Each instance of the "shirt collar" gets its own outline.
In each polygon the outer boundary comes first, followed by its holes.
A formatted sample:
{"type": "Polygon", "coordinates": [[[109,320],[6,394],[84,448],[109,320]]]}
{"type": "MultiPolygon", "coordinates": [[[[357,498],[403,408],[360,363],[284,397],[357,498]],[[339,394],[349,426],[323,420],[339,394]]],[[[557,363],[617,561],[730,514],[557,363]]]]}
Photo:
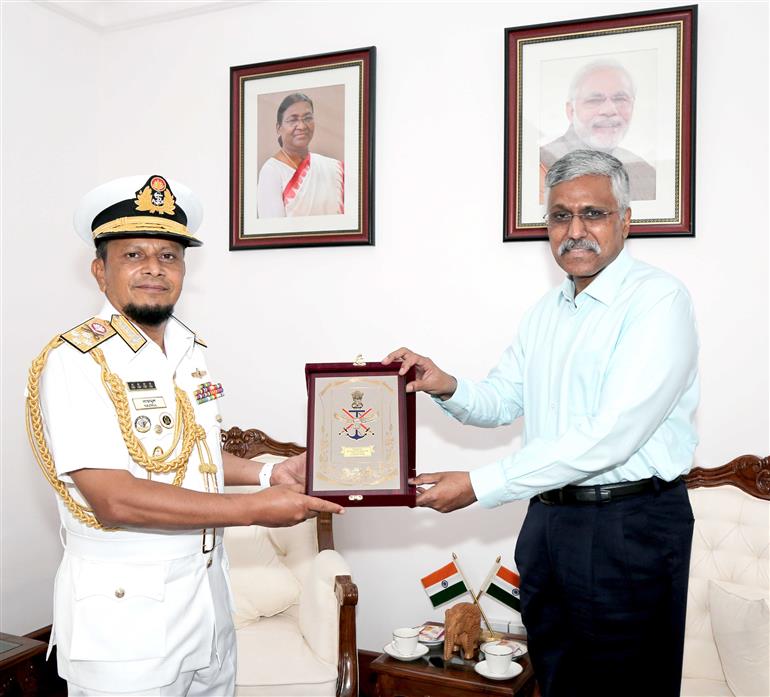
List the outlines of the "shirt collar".
{"type": "MultiPolygon", "coordinates": [[[[596,278],[581,292],[606,305],[610,305],[617,295],[624,279],[633,264],[633,259],[624,247],[613,261],[599,273],[596,278]]],[[[575,288],[574,281],[568,276],[561,285],[561,295],[571,303],[575,303],[575,288]]]]}

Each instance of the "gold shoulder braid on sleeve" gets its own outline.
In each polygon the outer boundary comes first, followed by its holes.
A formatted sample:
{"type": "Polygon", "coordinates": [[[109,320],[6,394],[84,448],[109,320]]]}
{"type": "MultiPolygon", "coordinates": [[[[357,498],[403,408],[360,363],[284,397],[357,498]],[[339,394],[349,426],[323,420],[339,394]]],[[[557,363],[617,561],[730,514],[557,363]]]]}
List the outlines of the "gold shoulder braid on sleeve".
{"type": "MultiPolygon", "coordinates": [[[[123,381],[115,374],[110,372],[101,349],[94,346],[88,352],[101,369],[102,382],[115,408],[122,436],[131,458],[148,473],[148,479],[154,473],[175,472],[173,486],[181,486],[193,447],[197,447],[201,463],[200,469],[208,486],[209,477],[217,472],[206,441],[205,429],[196,422],[192,404],[184,391],[175,386],[176,400],[176,421],[173,442],[167,451],[150,456],[131,428],[130,409],[123,381]],[[175,458],[169,459],[181,439],[180,454],[175,458]]],[[[76,519],[92,528],[110,530],[117,529],[104,527],[96,518],[93,511],[75,501],[62,481],[58,479],[53,458],[45,439],[39,392],[41,374],[51,351],[66,341],[62,335],[57,335],[32,363],[29,373],[26,407],[26,424],[29,441],[36,459],[44,475],[76,519]]]]}

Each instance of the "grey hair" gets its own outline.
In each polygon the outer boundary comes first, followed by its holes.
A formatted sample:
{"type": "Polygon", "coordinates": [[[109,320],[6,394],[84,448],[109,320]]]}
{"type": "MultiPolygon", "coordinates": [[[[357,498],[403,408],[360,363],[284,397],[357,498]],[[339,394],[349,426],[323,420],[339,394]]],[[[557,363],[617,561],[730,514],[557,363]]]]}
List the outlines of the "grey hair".
{"type": "Polygon", "coordinates": [[[593,150],[576,150],[567,154],[555,162],[548,171],[545,178],[545,199],[547,204],[551,189],[561,183],[575,179],[582,176],[594,175],[609,177],[612,190],[621,215],[630,207],[630,188],[628,174],[620,160],[605,152],[593,150]]]}
{"type": "Polygon", "coordinates": [[[578,70],[571,81],[568,93],[568,100],[574,102],[580,85],[586,77],[594,72],[604,69],[611,69],[616,70],[624,75],[628,82],[631,90],[631,96],[635,98],[636,90],[632,76],[629,72],[622,64],[615,60],[609,59],[602,59],[591,62],[578,70]]]}
{"type": "Polygon", "coordinates": [[[96,241],[95,248],[95,254],[96,258],[106,261],[107,251],[107,245],[110,240],[105,238],[101,238],[96,241]]]}

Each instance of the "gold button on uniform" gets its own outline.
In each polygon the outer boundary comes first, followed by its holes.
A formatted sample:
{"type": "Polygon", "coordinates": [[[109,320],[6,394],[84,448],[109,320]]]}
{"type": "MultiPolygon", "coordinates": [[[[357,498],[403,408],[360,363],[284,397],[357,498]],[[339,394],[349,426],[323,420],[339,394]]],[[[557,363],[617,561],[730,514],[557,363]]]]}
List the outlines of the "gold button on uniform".
{"type": "Polygon", "coordinates": [[[163,430],[161,426],[162,425],[156,425],[154,430],[157,434],[161,434],[163,430]]]}
{"type": "Polygon", "coordinates": [[[115,591],[115,596],[118,598],[123,598],[125,594],[125,592],[123,588],[117,588],[115,591]]]}
{"type": "Polygon", "coordinates": [[[221,423],[222,421],[223,420],[221,415],[217,414],[215,418],[218,423],[221,423]]]}

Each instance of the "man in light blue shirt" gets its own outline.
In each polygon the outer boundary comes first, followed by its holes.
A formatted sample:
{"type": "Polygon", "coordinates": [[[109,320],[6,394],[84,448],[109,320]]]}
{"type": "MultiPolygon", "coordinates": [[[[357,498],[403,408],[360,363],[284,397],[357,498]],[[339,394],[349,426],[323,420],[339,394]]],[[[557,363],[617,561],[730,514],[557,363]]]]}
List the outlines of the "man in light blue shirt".
{"type": "Polygon", "coordinates": [[[417,476],[418,503],[446,513],[477,501],[487,508],[525,497],[532,500],[516,546],[516,560],[521,578],[522,617],[528,631],[532,660],[543,697],[631,695],[663,697],[679,695],[693,514],[681,476],[690,469],[697,440],[693,422],[698,399],[697,360],[698,343],[691,299],[682,284],[670,275],[631,258],[624,248],[631,220],[628,177],[620,161],[605,153],[585,150],[571,152],[552,166],[546,179],[548,237],[555,260],[568,275],[562,285],[549,292],[523,317],[517,338],[485,380],[475,383],[450,376],[424,357],[402,347],[383,361],[403,360],[402,375],[414,365],[417,377],[406,390],[428,392],[449,415],[466,424],[492,428],[525,416],[524,446],[516,453],[470,472],[442,472],[417,476]],[[649,664],[654,649],[654,670],[649,664]]]}

